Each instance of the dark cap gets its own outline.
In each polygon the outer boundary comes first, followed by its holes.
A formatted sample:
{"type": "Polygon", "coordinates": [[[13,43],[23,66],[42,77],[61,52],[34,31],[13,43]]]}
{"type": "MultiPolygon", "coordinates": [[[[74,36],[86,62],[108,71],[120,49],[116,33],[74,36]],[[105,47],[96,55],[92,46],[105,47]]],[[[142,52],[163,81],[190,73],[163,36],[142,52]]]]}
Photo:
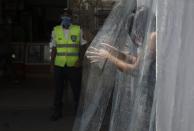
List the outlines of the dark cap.
{"type": "Polygon", "coordinates": [[[72,16],[72,10],[68,8],[65,8],[64,11],[64,15],[67,15],[72,16]]]}

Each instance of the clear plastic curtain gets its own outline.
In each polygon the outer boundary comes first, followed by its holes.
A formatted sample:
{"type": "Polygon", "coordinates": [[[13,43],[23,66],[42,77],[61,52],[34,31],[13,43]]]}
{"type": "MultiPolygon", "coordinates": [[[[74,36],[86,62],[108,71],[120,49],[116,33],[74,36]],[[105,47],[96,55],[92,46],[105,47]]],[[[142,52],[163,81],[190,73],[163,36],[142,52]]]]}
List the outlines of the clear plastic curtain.
{"type": "Polygon", "coordinates": [[[158,15],[157,19],[158,37],[157,47],[158,51],[157,60],[157,68],[156,97],[156,125],[157,131],[194,131],[194,112],[194,83],[194,60],[193,55],[194,45],[193,41],[194,41],[194,0],[158,0],[158,15]]]}
{"type": "MultiPolygon", "coordinates": [[[[156,72],[155,74],[156,65],[155,56],[151,56],[149,51],[149,47],[148,47],[150,35],[151,33],[156,31],[155,28],[155,15],[156,5],[156,1],[152,0],[147,0],[145,4],[145,5],[148,9],[147,21],[143,23],[147,23],[147,26],[145,31],[144,32],[145,37],[144,40],[144,45],[143,49],[144,55],[143,59],[141,61],[138,74],[136,77],[137,81],[135,83],[135,91],[134,95],[132,108],[131,112],[130,123],[127,129],[129,131],[134,131],[132,130],[139,131],[148,131],[150,127],[152,111],[153,99],[155,87],[155,82],[156,72]]],[[[137,25],[141,25],[140,23],[137,25]]]]}
{"type": "MultiPolygon", "coordinates": [[[[109,130],[112,131],[134,131],[132,130],[139,131],[145,131],[149,130],[150,116],[151,114],[153,94],[155,85],[151,82],[148,79],[150,72],[150,67],[152,64],[152,60],[149,56],[147,49],[147,45],[148,43],[147,39],[150,35],[150,34],[153,30],[155,24],[153,24],[154,14],[153,16],[152,8],[154,8],[155,3],[152,2],[154,1],[148,1],[147,6],[143,5],[143,7],[147,7],[147,13],[145,13],[145,10],[141,10],[146,8],[138,8],[142,6],[137,7],[137,12],[136,10],[135,17],[138,13],[138,19],[134,19],[134,25],[135,25],[132,29],[132,33],[137,31],[138,32],[142,32],[145,36],[144,40],[143,49],[142,51],[145,52],[145,55],[141,61],[142,61],[138,70],[132,72],[122,73],[118,71],[116,75],[116,79],[115,81],[116,83],[113,95],[113,102],[110,123],[111,121],[109,130]],[[145,25],[146,29],[143,29],[145,25]]],[[[129,42],[129,52],[133,54],[135,54],[132,52],[136,51],[131,44],[131,42],[129,42]]]]}
{"type": "MultiPolygon", "coordinates": [[[[143,106],[137,106],[142,104],[138,104],[139,98],[144,99],[148,94],[148,88],[146,88],[146,92],[142,92],[142,88],[148,85],[147,80],[147,76],[149,68],[151,62],[148,57],[146,48],[147,40],[149,33],[151,29],[152,18],[153,16],[150,9],[152,10],[153,0],[149,0],[146,7],[148,9],[146,15],[146,20],[144,15],[137,20],[139,21],[130,22],[132,21],[131,16],[133,11],[136,7],[136,0],[122,0],[116,4],[113,9],[103,26],[94,39],[90,46],[98,48],[98,49],[106,47],[100,47],[100,43],[107,43],[116,48],[120,51],[124,51],[127,47],[127,52],[133,55],[137,54],[137,49],[133,43],[129,35],[129,28],[131,23],[137,23],[133,27],[131,32],[137,32],[145,36],[143,50],[141,51],[145,52],[145,56],[142,60],[139,71],[129,72],[124,73],[119,71],[115,67],[115,66],[108,61],[104,61],[100,63],[96,64],[88,64],[87,58],[85,59],[84,66],[82,84],[82,90],[80,103],[79,107],[75,121],[73,131],[100,131],[102,124],[107,108],[109,102],[113,103],[112,104],[111,115],[110,120],[109,131],[128,131],[137,130],[138,127],[144,128],[144,120],[148,119],[148,122],[150,117],[144,116],[145,112],[142,112],[142,126],[137,126],[140,118],[137,114],[136,110],[143,106]],[[137,120],[135,126],[132,126],[131,121],[137,120]],[[136,93],[137,88],[140,93],[136,93]],[[138,99],[135,98],[138,96],[138,99]]],[[[144,104],[143,109],[147,109],[147,105],[144,104]]],[[[148,101],[147,100],[142,102],[145,103],[148,101]]],[[[148,109],[151,110],[151,105],[148,109]]]]}
{"type": "MultiPolygon", "coordinates": [[[[83,72],[82,87],[82,91],[78,110],[73,129],[73,131],[99,131],[101,127],[107,108],[112,93],[115,85],[115,80],[116,68],[111,64],[107,61],[102,62],[98,64],[91,64],[85,59],[83,67],[84,67],[83,72]]],[[[99,49],[99,44],[103,42],[108,43],[116,47],[122,47],[122,45],[127,40],[127,32],[125,28],[126,26],[126,21],[128,21],[128,17],[136,5],[135,0],[122,0],[117,3],[112,10],[110,14],[106,20],[103,26],[98,33],[92,42],[90,46],[95,47],[99,49]],[[120,46],[118,42],[119,38],[118,40],[119,35],[120,35],[122,41],[120,46]],[[124,36],[122,36],[119,34],[124,34],[124,36]]]]}
{"type": "Polygon", "coordinates": [[[150,6],[150,0],[137,0],[137,7],[144,6],[150,6]]]}

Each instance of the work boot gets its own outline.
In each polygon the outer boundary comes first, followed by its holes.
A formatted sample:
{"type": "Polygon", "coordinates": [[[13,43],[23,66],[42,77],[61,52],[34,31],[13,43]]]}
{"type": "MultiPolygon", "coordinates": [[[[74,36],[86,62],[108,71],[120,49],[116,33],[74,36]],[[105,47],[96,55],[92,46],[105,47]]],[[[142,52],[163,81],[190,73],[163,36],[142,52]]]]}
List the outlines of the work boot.
{"type": "Polygon", "coordinates": [[[52,122],[53,121],[56,121],[62,118],[63,114],[62,116],[62,110],[54,110],[54,112],[51,117],[52,122]]]}

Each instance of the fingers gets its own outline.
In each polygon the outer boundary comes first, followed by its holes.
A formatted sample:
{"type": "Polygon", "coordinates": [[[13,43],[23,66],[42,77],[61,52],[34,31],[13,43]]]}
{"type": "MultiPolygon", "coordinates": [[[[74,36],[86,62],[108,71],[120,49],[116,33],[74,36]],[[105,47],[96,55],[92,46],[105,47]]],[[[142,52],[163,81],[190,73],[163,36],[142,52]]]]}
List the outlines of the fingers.
{"type": "Polygon", "coordinates": [[[89,47],[87,51],[86,50],[86,55],[89,54],[96,54],[100,51],[98,49],[93,47],[89,47]]]}
{"type": "Polygon", "coordinates": [[[106,58],[98,56],[88,56],[86,57],[90,60],[97,60],[101,61],[106,59],[106,58]]]}
{"type": "Polygon", "coordinates": [[[89,47],[86,52],[90,51],[94,52],[98,52],[98,49],[93,47],[89,47]]]}
{"type": "Polygon", "coordinates": [[[94,51],[93,52],[90,48],[86,53],[86,56],[95,56],[106,57],[108,53],[106,50],[102,49],[97,50],[96,48],[93,48],[94,51]]]}
{"type": "Polygon", "coordinates": [[[106,59],[100,56],[87,56],[87,59],[91,60],[90,61],[90,63],[94,63],[99,62],[104,60],[106,59]]]}
{"type": "Polygon", "coordinates": [[[106,50],[102,49],[98,49],[94,47],[89,47],[89,48],[86,52],[86,56],[88,60],[89,58],[90,63],[94,63],[102,61],[106,59],[107,57],[108,52],[106,50]]]}
{"type": "Polygon", "coordinates": [[[100,62],[97,60],[93,60],[89,62],[92,63],[90,64],[100,62]]]}
{"type": "Polygon", "coordinates": [[[99,55],[99,53],[97,52],[87,51],[86,54],[87,56],[94,55],[99,55]]]}
{"type": "Polygon", "coordinates": [[[86,55],[87,58],[90,59],[95,59],[93,58],[98,59],[105,59],[106,57],[107,56],[100,53],[92,52],[88,52],[86,55]]]}
{"type": "Polygon", "coordinates": [[[101,43],[100,45],[114,50],[116,50],[118,49],[106,43],[101,43]]]}
{"type": "Polygon", "coordinates": [[[112,46],[106,43],[102,43],[99,45],[103,45],[108,47],[112,47],[112,46]]]}
{"type": "Polygon", "coordinates": [[[87,58],[92,60],[93,59],[101,59],[101,57],[99,56],[87,56],[87,58]]]}
{"type": "Polygon", "coordinates": [[[87,56],[87,60],[88,59],[91,61],[98,60],[98,62],[101,58],[98,56],[87,56]]]}
{"type": "MultiPolygon", "coordinates": [[[[100,43],[100,45],[106,47],[104,48],[109,48],[114,50],[118,50],[118,49],[106,43],[100,43]]],[[[94,47],[89,47],[88,50],[92,50],[98,52],[99,52],[99,49],[98,49],[94,47]]]]}
{"type": "Polygon", "coordinates": [[[97,49],[93,47],[89,47],[87,51],[86,50],[86,55],[91,54],[97,54],[98,52],[98,50],[97,49]]]}
{"type": "Polygon", "coordinates": [[[87,50],[92,50],[98,52],[99,50],[97,48],[91,47],[87,50]]]}

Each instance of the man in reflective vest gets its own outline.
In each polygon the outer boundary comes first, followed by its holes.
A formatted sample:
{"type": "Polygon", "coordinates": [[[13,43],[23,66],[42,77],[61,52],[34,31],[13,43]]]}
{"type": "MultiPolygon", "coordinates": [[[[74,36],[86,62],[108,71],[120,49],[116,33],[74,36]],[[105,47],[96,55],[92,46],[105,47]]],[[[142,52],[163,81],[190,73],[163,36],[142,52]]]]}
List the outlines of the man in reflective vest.
{"type": "Polygon", "coordinates": [[[61,25],[59,25],[55,26],[52,32],[52,41],[50,42],[51,52],[51,68],[54,73],[55,89],[54,108],[54,112],[52,116],[51,117],[52,120],[57,120],[62,117],[62,109],[63,103],[62,103],[64,84],[64,80],[65,82],[69,81],[71,85],[71,87],[73,91],[74,99],[76,104],[75,106],[77,107],[79,99],[81,82],[80,53],[80,46],[86,43],[82,37],[82,32],[80,28],[80,26],[72,24],[72,20],[71,18],[72,14],[71,10],[67,9],[67,11],[66,9],[63,18],[62,16],[62,20],[61,25]]]}

